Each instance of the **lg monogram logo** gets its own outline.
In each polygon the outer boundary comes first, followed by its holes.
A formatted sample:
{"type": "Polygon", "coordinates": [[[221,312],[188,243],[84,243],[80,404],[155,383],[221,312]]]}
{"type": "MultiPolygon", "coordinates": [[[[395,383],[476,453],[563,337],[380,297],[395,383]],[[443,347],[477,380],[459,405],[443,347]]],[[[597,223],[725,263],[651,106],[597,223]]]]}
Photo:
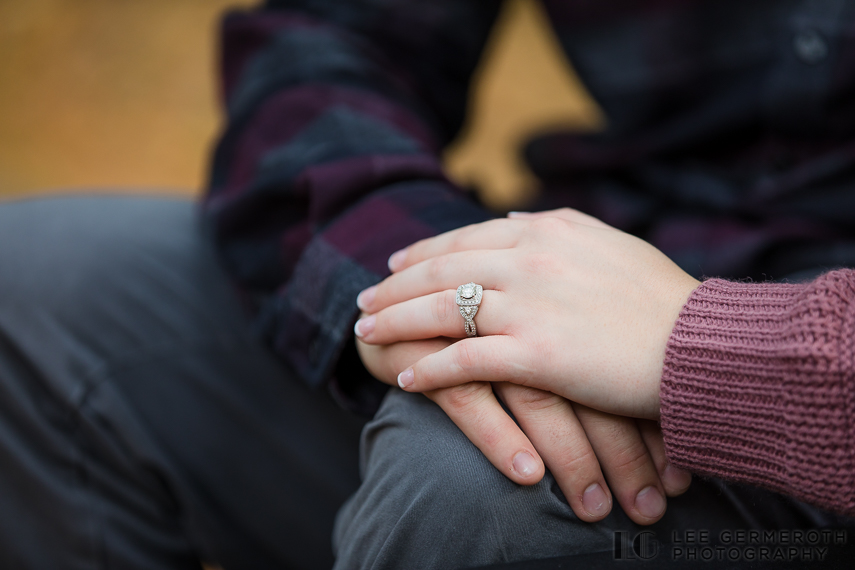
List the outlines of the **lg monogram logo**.
{"type": "Polygon", "coordinates": [[[616,531],[614,534],[614,558],[617,560],[650,560],[656,557],[659,553],[659,543],[655,537],[655,533],[651,531],[645,531],[637,533],[633,538],[628,531],[616,531]]]}

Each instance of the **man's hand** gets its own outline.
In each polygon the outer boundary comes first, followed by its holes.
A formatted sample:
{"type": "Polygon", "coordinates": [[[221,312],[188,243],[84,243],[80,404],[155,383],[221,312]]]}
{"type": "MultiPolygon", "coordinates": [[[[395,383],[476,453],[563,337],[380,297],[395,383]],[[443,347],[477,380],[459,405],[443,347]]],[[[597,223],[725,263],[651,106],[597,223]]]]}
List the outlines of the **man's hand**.
{"type": "MultiPolygon", "coordinates": [[[[462,431],[484,454],[492,464],[510,479],[520,484],[531,485],[541,480],[546,462],[572,509],[581,520],[592,522],[600,520],[610,512],[614,496],[631,519],[639,524],[650,524],[660,519],[665,510],[665,496],[678,496],[690,486],[690,474],[668,465],[659,428],[652,422],[637,423],[631,419],[614,416],[579,406],[551,393],[507,383],[472,382],[461,386],[436,390],[425,394],[439,405],[462,431]],[[519,427],[508,415],[497,400],[497,394],[517,419],[519,427]]],[[[357,348],[365,366],[374,376],[388,384],[395,385],[397,373],[427,355],[446,348],[453,342],[444,338],[395,343],[386,346],[366,344],[357,340],[357,348]]]]}

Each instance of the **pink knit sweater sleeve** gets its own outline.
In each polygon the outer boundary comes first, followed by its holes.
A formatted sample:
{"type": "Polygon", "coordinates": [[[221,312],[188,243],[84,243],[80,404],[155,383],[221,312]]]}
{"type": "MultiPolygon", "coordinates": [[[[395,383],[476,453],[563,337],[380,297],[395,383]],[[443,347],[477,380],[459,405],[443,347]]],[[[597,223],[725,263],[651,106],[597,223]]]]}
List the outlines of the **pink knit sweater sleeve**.
{"type": "Polygon", "coordinates": [[[804,284],[765,284],[732,282],[716,279],[705,281],[690,297],[680,315],[668,343],[660,391],[662,427],[669,459],[676,465],[698,473],[763,486],[837,512],[855,515],[855,270],[837,270],[804,284]]]}

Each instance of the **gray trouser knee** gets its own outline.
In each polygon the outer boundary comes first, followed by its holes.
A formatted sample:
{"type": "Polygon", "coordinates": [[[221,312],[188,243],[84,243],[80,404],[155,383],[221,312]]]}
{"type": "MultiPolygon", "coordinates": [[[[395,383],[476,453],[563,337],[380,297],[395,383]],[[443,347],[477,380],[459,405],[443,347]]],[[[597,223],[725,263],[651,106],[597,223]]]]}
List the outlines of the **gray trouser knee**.
{"type": "Polygon", "coordinates": [[[730,486],[716,480],[695,480],[686,495],[670,499],[666,515],[654,526],[640,527],[631,522],[617,504],[607,519],[593,525],[577,520],[549,471],[541,482],[529,487],[515,485],[496,470],[436,405],[423,396],[391,389],[377,415],[363,430],[361,448],[362,486],[339,512],[333,536],[338,569],[396,569],[400,568],[447,569],[570,555],[613,552],[616,531],[625,531],[633,535],[645,529],[656,533],[659,540],[667,542],[673,531],[688,528],[708,529],[714,537],[722,530],[757,528],[800,528],[833,524],[834,518],[773,493],[754,488],[730,486]]]}
{"type": "Polygon", "coordinates": [[[363,432],[361,461],[364,483],[338,514],[334,536],[339,568],[457,568],[489,563],[604,550],[611,548],[611,537],[605,525],[591,525],[579,522],[549,476],[531,487],[517,486],[495,469],[435,404],[423,396],[392,389],[380,410],[363,432]]]}

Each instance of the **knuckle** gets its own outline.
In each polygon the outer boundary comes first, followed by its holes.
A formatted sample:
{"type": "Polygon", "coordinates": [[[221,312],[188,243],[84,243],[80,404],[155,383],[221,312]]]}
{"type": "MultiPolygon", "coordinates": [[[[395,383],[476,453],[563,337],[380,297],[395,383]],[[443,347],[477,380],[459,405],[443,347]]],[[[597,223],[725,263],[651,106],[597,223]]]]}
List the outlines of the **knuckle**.
{"type": "Polygon", "coordinates": [[[592,220],[593,218],[576,209],[564,207],[556,212],[557,216],[561,218],[565,223],[565,227],[569,229],[573,228],[575,223],[583,223],[588,220],[592,220]]]}
{"type": "Polygon", "coordinates": [[[620,447],[616,449],[611,464],[612,469],[620,476],[628,477],[634,474],[642,472],[648,465],[650,461],[649,455],[643,445],[630,445],[620,447]]]}
{"type": "Polygon", "coordinates": [[[409,266],[416,263],[423,259],[424,251],[426,247],[425,240],[421,240],[410,245],[406,249],[406,260],[409,266]]]}
{"type": "Polygon", "coordinates": [[[618,418],[589,409],[583,408],[574,408],[580,422],[591,441],[596,442],[594,446],[597,456],[601,458],[604,466],[608,466],[609,471],[620,477],[630,477],[649,469],[655,472],[650,455],[633,422],[624,418],[618,418]]]}
{"type": "MultiPolygon", "coordinates": [[[[559,455],[557,469],[566,473],[580,473],[597,471],[599,467],[598,459],[596,455],[588,445],[582,449],[576,450],[570,450],[567,452],[559,455]]],[[[581,479],[587,484],[588,476],[581,479]]]]}
{"type": "Polygon", "coordinates": [[[468,371],[473,368],[477,361],[477,357],[474,345],[470,342],[462,341],[456,343],[453,353],[453,363],[463,371],[468,371]]]}
{"type": "Polygon", "coordinates": [[[543,390],[525,386],[515,386],[512,390],[511,397],[516,404],[530,411],[544,411],[563,407],[566,401],[564,398],[543,390]]]}
{"type": "Polygon", "coordinates": [[[397,338],[406,331],[402,330],[399,322],[395,315],[395,307],[380,310],[376,315],[375,327],[371,337],[376,342],[386,338],[397,338]]]}
{"type": "Polygon", "coordinates": [[[482,401],[490,387],[483,382],[471,382],[464,384],[451,387],[446,389],[445,398],[449,406],[459,411],[468,410],[482,401]]]}
{"type": "Polygon", "coordinates": [[[467,242],[468,242],[473,231],[471,227],[466,227],[457,232],[452,239],[450,245],[452,251],[460,251],[465,249],[467,242]]]}
{"type": "Polygon", "coordinates": [[[497,218],[485,221],[479,224],[478,225],[482,228],[489,231],[504,231],[508,228],[509,220],[506,218],[497,218]]]}
{"type": "Polygon", "coordinates": [[[550,236],[564,231],[569,226],[568,222],[556,217],[549,216],[549,217],[538,218],[532,221],[532,229],[537,234],[550,236]]]}
{"type": "Polygon", "coordinates": [[[483,430],[482,439],[487,448],[494,448],[500,445],[505,438],[505,432],[497,426],[491,426],[483,430]]]}
{"type": "Polygon", "coordinates": [[[448,264],[448,257],[444,255],[432,258],[427,263],[427,277],[430,283],[434,283],[442,280],[446,268],[448,264]]]}
{"type": "Polygon", "coordinates": [[[450,291],[446,291],[434,296],[432,304],[432,312],[435,320],[438,324],[443,325],[447,324],[458,312],[457,306],[455,300],[454,292],[450,291]]]}
{"type": "Polygon", "coordinates": [[[365,311],[361,311],[360,318],[364,317],[371,314],[378,314],[387,304],[388,300],[394,298],[395,287],[394,283],[386,282],[391,280],[391,278],[377,284],[374,298],[365,311]]]}

